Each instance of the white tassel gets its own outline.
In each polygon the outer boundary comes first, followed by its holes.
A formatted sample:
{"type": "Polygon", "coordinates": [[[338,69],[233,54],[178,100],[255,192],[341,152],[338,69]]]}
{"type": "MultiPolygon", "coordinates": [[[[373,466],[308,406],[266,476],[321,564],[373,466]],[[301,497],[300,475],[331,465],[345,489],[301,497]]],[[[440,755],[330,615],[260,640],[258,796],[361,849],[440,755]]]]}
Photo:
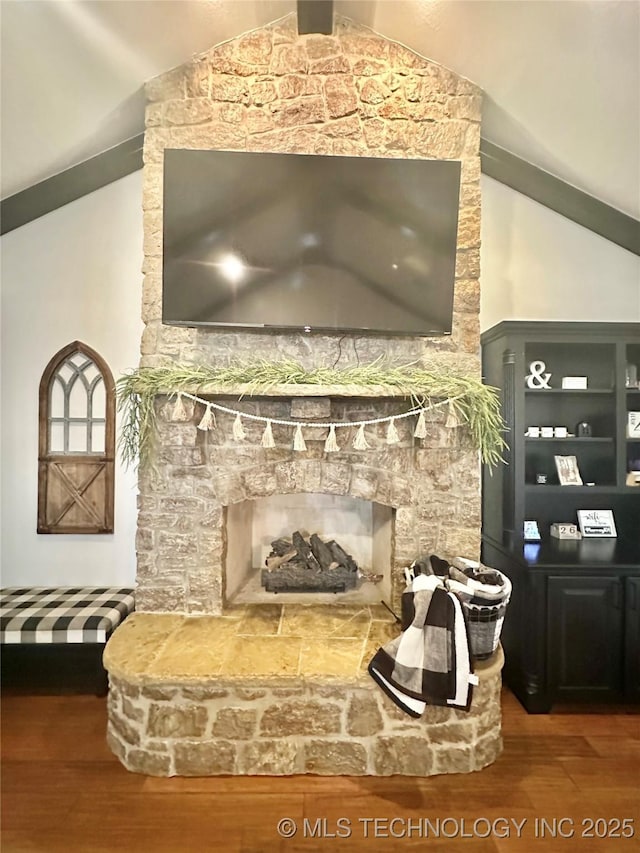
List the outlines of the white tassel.
{"type": "Polygon", "coordinates": [[[209,430],[215,428],[216,424],[215,418],[213,410],[211,406],[207,405],[205,411],[201,420],[197,427],[198,429],[203,430],[209,430]]]}
{"type": "Polygon", "coordinates": [[[272,431],[271,421],[267,420],[266,426],[262,436],[261,442],[261,446],[265,448],[271,448],[275,447],[275,444],[272,431]]]}
{"type": "Polygon", "coordinates": [[[414,432],[414,436],[421,439],[426,437],[427,433],[425,413],[425,410],[421,410],[416,425],[414,432]]]}
{"type": "Polygon", "coordinates": [[[331,424],[330,427],[329,434],[326,440],[324,448],[324,452],[334,452],[339,451],[339,447],[337,443],[335,429],[335,425],[331,424]]]}
{"type": "Polygon", "coordinates": [[[357,450],[364,450],[369,449],[370,446],[366,440],[364,429],[364,424],[361,424],[358,429],[353,441],[353,448],[357,450]]]}
{"type": "Polygon", "coordinates": [[[448,404],[448,411],[447,418],[445,424],[446,428],[454,428],[458,427],[460,422],[458,417],[457,410],[453,401],[449,399],[448,404]]]}
{"type": "Polygon", "coordinates": [[[301,426],[302,425],[298,424],[295,431],[294,438],[293,446],[293,450],[302,452],[307,450],[306,444],[304,438],[301,426]]]}
{"type": "Polygon", "coordinates": [[[182,398],[182,394],[178,393],[172,412],[171,419],[173,421],[186,421],[188,417],[182,398]]]}
{"type": "Polygon", "coordinates": [[[237,414],[233,424],[232,433],[234,441],[243,441],[245,438],[245,433],[242,421],[240,414],[237,414]]]}
{"type": "Polygon", "coordinates": [[[389,423],[387,433],[386,444],[393,444],[399,442],[400,438],[397,430],[395,424],[395,419],[392,418],[389,423]]]}

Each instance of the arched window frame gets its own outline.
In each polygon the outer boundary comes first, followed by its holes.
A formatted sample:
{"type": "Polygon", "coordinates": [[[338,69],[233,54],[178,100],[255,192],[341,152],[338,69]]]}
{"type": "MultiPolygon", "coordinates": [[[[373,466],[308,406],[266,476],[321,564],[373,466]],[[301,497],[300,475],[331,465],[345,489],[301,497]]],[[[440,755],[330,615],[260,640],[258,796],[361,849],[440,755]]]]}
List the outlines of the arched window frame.
{"type": "Polygon", "coordinates": [[[38,533],[112,533],[114,509],[115,408],[115,385],[111,371],[102,357],[90,347],[79,341],[74,341],[55,354],[43,372],[39,389],[39,471],[38,494],[38,533]],[[74,386],[79,381],[86,394],[85,417],[70,416],[69,400],[74,386]],[[84,423],[86,427],[86,445],[84,450],[69,450],[69,432],[73,423],[84,423]],[[104,417],[94,417],[93,406],[94,393],[101,380],[104,384],[105,406],[104,417]],[[64,410],[62,416],[52,414],[52,393],[57,382],[61,387],[64,410]],[[54,423],[61,424],[63,432],[63,450],[51,450],[51,428],[54,423]],[[104,447],[99,451],[92,451],[93,427],[104,423],[104,447]],[[68,363],[72,374],[66,382],[60,378],[60,370],[68,363]],[[80,366],[69,362],[76,355],[82,355],[87,361],[80,366]],[[89,381],[85,374],[91,363],[98,373],[89,381]]]}

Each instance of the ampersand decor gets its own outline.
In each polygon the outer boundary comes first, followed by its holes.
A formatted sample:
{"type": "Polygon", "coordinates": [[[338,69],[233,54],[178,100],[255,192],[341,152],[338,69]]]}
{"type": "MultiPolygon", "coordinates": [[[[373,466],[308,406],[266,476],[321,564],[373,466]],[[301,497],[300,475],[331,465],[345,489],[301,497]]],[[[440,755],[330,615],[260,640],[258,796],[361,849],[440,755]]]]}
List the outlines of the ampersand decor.
{"type": "Polygon", "coordinates": [[[527,375],[526,380],[527,387],[531,389],[550,389],[549,381],[551,377],[551,373],[545,372],[546,366],[544,362],[539,360],[534,360],[529,364],[530,373],[527,375]]]}

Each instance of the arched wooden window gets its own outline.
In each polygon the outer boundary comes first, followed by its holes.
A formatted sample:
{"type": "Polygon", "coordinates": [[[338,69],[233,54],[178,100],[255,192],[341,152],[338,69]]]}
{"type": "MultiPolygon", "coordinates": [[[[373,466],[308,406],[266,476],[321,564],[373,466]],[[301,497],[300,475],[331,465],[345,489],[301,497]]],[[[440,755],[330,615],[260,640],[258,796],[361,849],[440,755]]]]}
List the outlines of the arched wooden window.
{"type": "Polygon", "coordinates": [[[104,360],[87,345],[76,340],[61,350],[51,359],[42,376],[39,391],[39,448],[38,533],[113,533],[115,425],[115,390],[112,374],[104,360]]]}

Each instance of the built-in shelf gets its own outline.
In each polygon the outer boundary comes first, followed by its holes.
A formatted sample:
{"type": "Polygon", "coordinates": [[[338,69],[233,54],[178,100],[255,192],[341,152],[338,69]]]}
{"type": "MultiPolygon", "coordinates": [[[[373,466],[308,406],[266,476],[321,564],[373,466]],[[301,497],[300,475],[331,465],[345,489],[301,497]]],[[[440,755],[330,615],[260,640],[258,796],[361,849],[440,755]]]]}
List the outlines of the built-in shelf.
{"type": "Polygon", "coordinates": [[[547,494],[590,494],[594,493],[603,494],[621,494],[625,492],[627,488],[634,488],[632,487],[620,487],[613,485],[576,486],[570,485],[565,486],[554,484],[544,484],[526,483],[525,487],[526,493],[543,492],[547,494]]]}
{"type": "MultiPolygon", "coordinates": [[[[527,443],[549,442],[568,443],[566,442],[577,443],[613,443],[614,439],[611,437],[584,437],[568,436],[566,437],[554,437],[546,438],[525,437],[527,443]]],[[[630,441],[635,441],[640,439],[630,439],[630,441]]]]}
{"type": "Polygon", "coordinates": [[[568,395],[600,395],[613,394],[615,389],[611,388],[598,388],[576,389],[563,389],[559,388],[543,389],[530,389],[525,389],[525,394],[530,395],[553,395],[557,394],[568,395]]]}

